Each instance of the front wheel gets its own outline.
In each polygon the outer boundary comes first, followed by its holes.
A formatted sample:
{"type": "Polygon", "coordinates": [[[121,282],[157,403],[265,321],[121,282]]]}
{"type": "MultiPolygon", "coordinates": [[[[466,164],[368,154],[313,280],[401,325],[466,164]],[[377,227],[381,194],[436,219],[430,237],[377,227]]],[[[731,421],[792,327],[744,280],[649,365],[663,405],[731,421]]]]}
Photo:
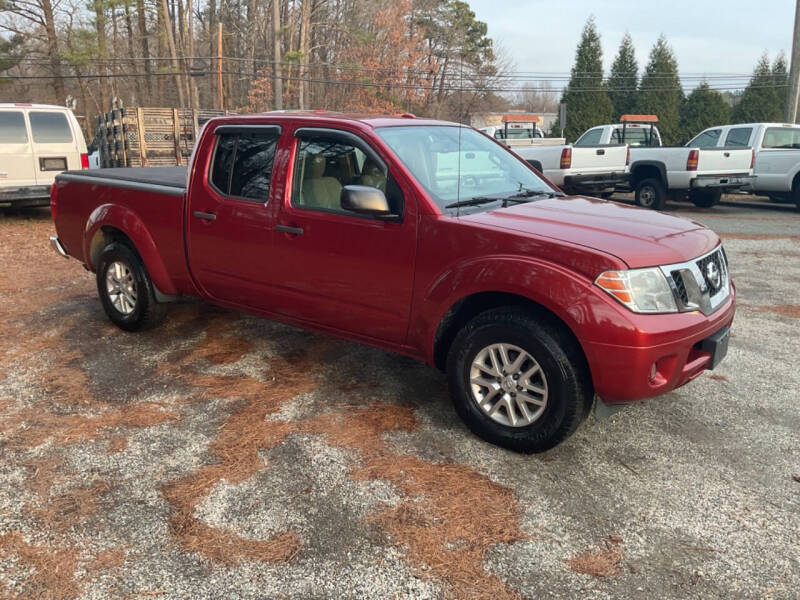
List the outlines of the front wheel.
{"type": "Polygon", "coordinates": [[[447,366],[449,385],[456,411],[473,433],[490,442],[520,452],[540,452],[550,449],[569,437],[588,414],[593,396],[591,380],[584,356],[576,341],[563,326],[519,308],[512,307],[487,311],[474,318],[457,335],[449,352],[447,366]]]}
{"type": "Polygon", "coordinates": [[[154,285],[143,263],[136,252],[126,244],[114,241],[103,249],[97,262],[96,274],[98,293],[105,312],[111,321],[123,330],[134,331],[150,328],[160,323],[166,313],[166,307],[156,301],[154,285]]]}
{"type": "Polygon", "coordinates": [[[713,190],[709,191],[695,191],[691,192],[689,198],[698,208],[710,208],[718,204],[721,200],[722,192],[718,190],[713,190]]]}
{"type": "Polygon", "coordinates": [[[635,188],[635,202],[640,206],[656,210],[663,210],[666,204],[666,191],[661,181],[655,178],[650,178],[640,181],[635,188]]]}

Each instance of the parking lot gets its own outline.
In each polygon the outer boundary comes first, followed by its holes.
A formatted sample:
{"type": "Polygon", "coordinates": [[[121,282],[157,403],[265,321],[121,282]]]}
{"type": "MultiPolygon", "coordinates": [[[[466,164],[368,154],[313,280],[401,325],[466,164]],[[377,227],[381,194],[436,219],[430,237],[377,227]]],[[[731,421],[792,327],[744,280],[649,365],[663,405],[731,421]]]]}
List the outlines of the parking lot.
{"type": "Polygon", "coordinates": [[[729,355],[719,367],[678,391],[628,408],[600,422],[591,417],[568,442],[542,455],[518,455],[487,444],[470,434],[452,409],[442,374],[406,358],[195,302],[176,304],[162,327],[142,334],[123,333],[108,322],[97,298],[93,275],[54,254],[46,242],[53,230],[47,210],[0,215],[0,357],[0,597],[165,599],[302,598],[797,598],[800,587],[800,296],[800,215],[793,206],[729,200],[711,210],[670,203],[668,210],[708,225],[723,237],[739,298],[729,355]]]}

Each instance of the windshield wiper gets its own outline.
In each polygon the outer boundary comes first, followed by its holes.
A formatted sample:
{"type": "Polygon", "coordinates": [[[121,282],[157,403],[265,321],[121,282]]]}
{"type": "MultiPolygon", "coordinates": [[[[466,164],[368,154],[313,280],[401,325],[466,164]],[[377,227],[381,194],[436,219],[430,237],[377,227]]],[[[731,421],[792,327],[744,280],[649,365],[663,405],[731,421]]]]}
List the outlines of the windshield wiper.
{"type": "Polygon", "coordinates": [[[476,206],[493,202],[503,201],[503,198],[491,197],[478,196],[465,200],[452,203],[445,205],[446,209],[472,206],[476,206]]]}
{"type": "Polygon", "coordinates": [[[506,208],[509,202],[520,203],[529,202],[532,197],[544,197],[551,198],[564,196],[562,192],[548,191],[541,191],[526,189],[516,193],[502,197],[497,197],[479,196],[445,205],[445,209],[473,206],[477,206],[494,202],[502,202],[503,207],[506,208]]]}

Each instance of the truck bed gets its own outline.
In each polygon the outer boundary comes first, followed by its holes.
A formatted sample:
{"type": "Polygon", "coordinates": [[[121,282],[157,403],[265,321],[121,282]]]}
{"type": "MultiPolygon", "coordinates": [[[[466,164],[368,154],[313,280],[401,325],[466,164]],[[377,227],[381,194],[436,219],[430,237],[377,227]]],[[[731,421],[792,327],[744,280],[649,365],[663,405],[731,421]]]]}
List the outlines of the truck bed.
{"type": "Polygon", "coordinates": [[[57,176],[59,180],[78,181],[91,184],[95,183],[115,187],[159,191],[167,193],[182,194],[186,188],[187,167],[183,166],[169,167],[112,168],[71,171],[67,171],[57,176]]]}

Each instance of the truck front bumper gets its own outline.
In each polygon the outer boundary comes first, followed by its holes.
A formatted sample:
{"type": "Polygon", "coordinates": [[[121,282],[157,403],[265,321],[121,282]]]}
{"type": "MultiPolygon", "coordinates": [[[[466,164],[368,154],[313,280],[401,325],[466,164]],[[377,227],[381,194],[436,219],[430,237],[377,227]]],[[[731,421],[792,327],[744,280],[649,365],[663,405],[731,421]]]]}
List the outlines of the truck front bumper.
{"type": "Polygon", "coordinates": [[[591,369],[596,393],[606,404],[625,404],[667,393],[687,383],[707,370],[715,368],[726,354],[729,331],[735,312],[735,291],[732,285],[731,295],[720,308],[705,318],[700,312],[663,315],[634,315],[630,320],[630,345],[583,342],[583,346],[591,369]],[[658,318],[661,324],[651,331],[647,319],[658,318]],[[682,328],[674,327],[680,321],[690,321],[682,328]]]}
{"type": "Polygon", "coordinates": [[[691,189],[736,189],[751,186],[755,183],[755,177],[745,174],[734,174],[730,175],[701,175],[691,180],[690,185],[691,189]]]}
{"type": "Polygon", "coordinates": [[[49,206],[51,185],[43,185],[41,186],[32,186],[13,188],[0,188],[0,207],[6,208],[9,207],[26,207],[49,206]]]}
{"type": "Polygon", "coordinates": [[[573,191],[581,193],[593,193],[602,191],[612,189],[618,186],[623,186],[627,184],[629,180],[629,173],[623,172],[610,172],[608,173],[597,173],[570,175],[564,177],[563,186],[566,191],[573,191]]]}

